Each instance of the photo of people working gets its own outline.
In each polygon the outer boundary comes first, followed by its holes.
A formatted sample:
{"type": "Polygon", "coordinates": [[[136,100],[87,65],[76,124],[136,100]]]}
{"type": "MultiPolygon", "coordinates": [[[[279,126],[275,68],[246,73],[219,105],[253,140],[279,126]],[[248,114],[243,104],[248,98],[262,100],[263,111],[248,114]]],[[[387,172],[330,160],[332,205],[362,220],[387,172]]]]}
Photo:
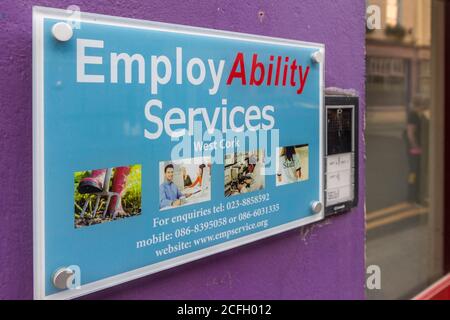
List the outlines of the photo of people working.
{"type": "Polygon", "coordinates": [[[224,191],[226,197],[261,190],[265,188],[265,176],[264,153],[263,149],[250,152],[231,153],[225,155],[225,169],[224,176],[225,180],[224,191]]]}
{"type": "Polygon", "coordinates": [[[279,186],[308,180],[308,169],[309,149],[308,145],[298,145],[296,146],[290,146],[278,148],[278,155],[276,164],[277,176],[276,181],[276,185],[279,186]]]}
{"type": "Polygon", "coordinates": [[[172,208],[199,203],[211,200],[211,162],[210,158],[193,158],[174,161],[166,161],[160,162],[160,181],[159,196],[160,200],[159,204],[160,210],[166,210],[172,208]]]}

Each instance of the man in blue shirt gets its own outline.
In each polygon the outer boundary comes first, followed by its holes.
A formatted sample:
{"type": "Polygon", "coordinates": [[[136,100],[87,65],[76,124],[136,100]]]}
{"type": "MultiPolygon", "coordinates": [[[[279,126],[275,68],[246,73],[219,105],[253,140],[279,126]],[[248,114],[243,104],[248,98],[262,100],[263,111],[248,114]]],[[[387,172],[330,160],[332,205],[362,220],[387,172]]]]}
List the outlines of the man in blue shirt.
{"type": "Polygon", "coordinates": [[[168,207],[176,207],[181,205],[181,197],[189,197],[189,195],[183,195],[179,189],[173,181],[174,171],[174,167],[171,163],[165,166],[164,171],[165,180],[160,186],[160,209],[168,207]]]}

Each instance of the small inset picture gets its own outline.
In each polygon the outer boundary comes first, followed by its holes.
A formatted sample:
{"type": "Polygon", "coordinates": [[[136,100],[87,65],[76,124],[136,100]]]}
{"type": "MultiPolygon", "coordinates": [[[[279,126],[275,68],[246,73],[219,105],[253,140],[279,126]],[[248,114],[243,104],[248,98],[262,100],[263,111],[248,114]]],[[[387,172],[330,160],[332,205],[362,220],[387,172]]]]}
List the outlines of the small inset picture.
{"type": "Polygon", "coordinates": [[[141,211],[141,165],[126,166],[75,172],[74,177],[75,188],[74,197],[74,220],[75,228],[79,228],[89,226],[114,220],[127,218],[139,215],[141,211]]]}
{"type": "Polygon", "coordinates": [[[277,149],[278,155],[276,165],[277,174],[276,177],[276,186],[280,186],[284,185],[308,180],[309,176],[309,145],[298,145],[296,146],[281,147],[277,149]]]}
{"type": "Polygon", "coordinates": [[[160,210],[166,210],[183,206],[200,203],[211,200],[211,157],[199,158],[184,159],[173,161],[166,161],[160,162],[159,175],[160,175],[159,196],[159,206],[160,210]]]}
{"type": "Polygon", "coordinates": [[[224,193],[226,197],[262,190],[265,188],[265,174],[264,153],[264,149],[253,151],[226,154],[224,164],[225,164],[224,179],[224,193]]]}

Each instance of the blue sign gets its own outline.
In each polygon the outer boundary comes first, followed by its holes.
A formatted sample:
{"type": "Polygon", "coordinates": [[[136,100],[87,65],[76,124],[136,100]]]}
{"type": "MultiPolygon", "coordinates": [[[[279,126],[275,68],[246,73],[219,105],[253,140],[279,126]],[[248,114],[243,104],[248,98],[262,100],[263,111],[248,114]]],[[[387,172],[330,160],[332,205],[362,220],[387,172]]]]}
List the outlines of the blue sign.
{"type": "Polygon", "coordinates": [[[62,10],[35,7],[33,16],[34,66],[34,141],[35,298],[72,298],[162,270],[323,219],[322,159],[323,155],[323,45],[281,39],[81,13],[74,21],[72,14],[62,10]]]}

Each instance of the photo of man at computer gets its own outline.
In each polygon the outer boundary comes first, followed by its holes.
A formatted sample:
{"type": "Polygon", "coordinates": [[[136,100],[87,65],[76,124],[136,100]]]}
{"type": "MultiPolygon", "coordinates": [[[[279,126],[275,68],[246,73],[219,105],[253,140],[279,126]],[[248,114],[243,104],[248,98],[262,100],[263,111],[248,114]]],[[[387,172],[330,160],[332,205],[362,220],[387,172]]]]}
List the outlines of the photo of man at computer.
{"type": "Polygon", "coordinates": [[[224,191],[226,197],[262,190],[265,188],[265,176],[264,153],[264,149],[254,151],[225,154],[225,169],[224,176],[225,180],[224,191]]]}
{"type": "Polygon", "coordinates": [[[210,158],[194,158],[192,159],[185,159],[173,161],[166,161],[160,162],[160,179],[159,196],[160,200],[159,204],[160,210],[165,210],[182,206],[199,203],[211,200],[211,191],[210,187],[211,171],[211,162],[210,158]]]}

